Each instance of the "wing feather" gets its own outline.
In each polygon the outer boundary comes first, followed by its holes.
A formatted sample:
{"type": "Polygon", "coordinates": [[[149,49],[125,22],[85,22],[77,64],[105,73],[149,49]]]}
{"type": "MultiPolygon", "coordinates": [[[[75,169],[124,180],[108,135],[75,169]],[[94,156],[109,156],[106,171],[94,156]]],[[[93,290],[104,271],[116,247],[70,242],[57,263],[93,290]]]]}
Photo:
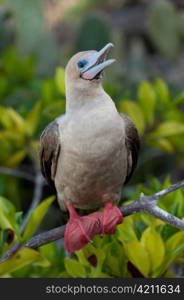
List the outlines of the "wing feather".
{"type": "Polygon", "coordinates": [[[40,142],[39,153],[40,159],[41,171],[43,175],[47,181],[51,186],[54,186],[54,178],[56,173],[57,167],[57,163],[60,152],[61,146],[59,136],[58,124],[55,120],[46,127],[42,134],[40,138],[40,142]]]}
{"type": "Polygon", "coordinates": [[[126,137],[125,141],[128,152],[128,161],[127,176],[125,182],[126,183],[129,181],[136,167],[137,163],[139,150],[140,148],[140,141],[139,137],[138,132],[135,126],[131,120],[128,116],[124,114],[120,114],[123,120],[125,125],[125,129],[126,137]]]}

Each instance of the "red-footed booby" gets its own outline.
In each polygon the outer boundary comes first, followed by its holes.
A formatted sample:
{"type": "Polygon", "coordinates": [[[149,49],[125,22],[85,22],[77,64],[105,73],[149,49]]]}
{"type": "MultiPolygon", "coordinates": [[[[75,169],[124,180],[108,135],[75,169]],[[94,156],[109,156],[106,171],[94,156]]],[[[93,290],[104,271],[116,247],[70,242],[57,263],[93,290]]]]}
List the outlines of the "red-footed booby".
{"type": "Polygon", "coordinates": [[[123,219],[122,213],[116,205],[120,201],[122,185],[128,181],[131,176],[136,165],[139,147],[139,139],[137,131],[131,120],[125,114],[119,114],[111,98],[104,90],[101,83],[103,70],[114,62],[114,59],[106,59],[109,51],[113,45],[109,42],[104,48],[99,51],[87,51],[78,53],[71,58],[68,63],[65,70],[66,98],[66,113],[56,119],[46,127],[40,138],[40,159],[42,172],[47,181],[55,186],[57,193],[58,202],[62,210],[68,210],[70,217],[65,229],[64,242],[65,248],[70,252],[79,250],[97,234],[114,234],[117,224],[121,223],[123,219]],[[83,210],[97,209],[103,204],[105,209],[80,217],[74,208],[79,208],[83,210]]]}

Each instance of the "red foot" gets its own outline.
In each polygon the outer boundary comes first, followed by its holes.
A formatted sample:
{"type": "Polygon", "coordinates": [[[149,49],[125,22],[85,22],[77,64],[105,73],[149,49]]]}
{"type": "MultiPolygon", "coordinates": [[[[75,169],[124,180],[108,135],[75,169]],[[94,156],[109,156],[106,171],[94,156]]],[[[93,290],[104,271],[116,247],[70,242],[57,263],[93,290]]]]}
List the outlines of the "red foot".
{"type": "Polygon", "coordinates": [[[100,212],[96,212],[91,214],[87,216],[83,216],[83,217],[78,216],[75,210],[72,205],[73,204],[68,204],[67,207],[69,211],[70,217],[70,218],[66,226],[66,228],[64,236],[64,243],[65,249],[69,252],[73,252],[78,250],[84,247],[87,243],[91,241],[95,235],[100,233],[101,227],[99,216],[100,212]]]}
{"type": "Polygon", "coordinates": [[[64,237],[64,245],[66,250],[71,253],[80,249],[84,247],[87,243],[91,241],[96,234],[115,234],[116,225],[121,223],[123,221],[123,217],[120,210],[115,206],[113,206],[111,202],[107,202],[105,206],[104,211],[99,211],[83,217],[78,216],[74,208],[71,203],[67,204],[67,207],[69,211],[70,218],[66,226],[64,237]]]}
{"type": "Polygon", "coordinates": [[[114,234],[116,229],[116,225],[122,223],[123,219],[122,213],[121,212],[119,208],[115,206],[113,206],[111,202],[109,202],[105,204],[105,207],[103,213],[101,222],[102,222],[101,234],[114,234]]]}

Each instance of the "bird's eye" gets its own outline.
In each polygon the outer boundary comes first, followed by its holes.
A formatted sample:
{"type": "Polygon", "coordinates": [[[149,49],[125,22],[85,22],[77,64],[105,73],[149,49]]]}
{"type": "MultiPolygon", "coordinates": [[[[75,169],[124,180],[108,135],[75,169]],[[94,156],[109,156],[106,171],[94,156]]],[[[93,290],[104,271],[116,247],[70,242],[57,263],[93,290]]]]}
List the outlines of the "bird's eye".
{"type": "Polygon", "coordinates": [[[86,60],[80,60],[77,64],[79,69],[82,69],[86,66],[87,62],[86,60]]]}

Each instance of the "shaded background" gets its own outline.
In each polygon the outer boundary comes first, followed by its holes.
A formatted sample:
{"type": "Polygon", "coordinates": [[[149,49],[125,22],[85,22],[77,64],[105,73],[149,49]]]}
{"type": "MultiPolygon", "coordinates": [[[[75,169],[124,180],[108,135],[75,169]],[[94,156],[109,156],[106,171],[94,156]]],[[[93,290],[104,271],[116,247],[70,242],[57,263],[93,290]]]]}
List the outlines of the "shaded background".
{"type": "MultiPolygon", "coordinates": [[[[124,190],[123,199],[136,198],[137,184],[144,184],[150,193],[158,188],[160,183],[169,175],[172,182],[182,179],[184,174],[184,121],[183,110],[184,96],[183,92],[184,72],[184,1],[180,0],[136,0],[100,0],[33,0],[29,1],[19,0],[0,0],[0,173],[0,194],[14,203],[17,209],[26,212],[34,197],[44,198],[54,192],[42,181],[39,186],[41,195],[35,195],[35,179],[40,176],[37,152],[39,137],[46,125],[57,116],[65,111],[64,73],[63,68],[70,57],[78,51],[93,49],[98,50],[108,42],[112,42],[115,46],[111,55],[117,59],[117,63],[107,70],[104,80],[105,90],[111,95],[119,110],[128,113],[138,128],[142,141],[142,148],[138,166],[134,176],[130,183],[124,190]],[[163,122],[165,127],[161,127],[163,122]]],[[[46,220],[42,223],[41,230],[51,228],[65,222],[56,203],[48,211],[46,220]]]]}
{"type": "Polygon", "coordinates": [[[183,44],[184,30],[183,26],[184,18],[183,12],[184,4],[182,0],[163,0],[159,1],[137,0],[96,1],[88,0],[71,0],[67,1],[63,0],[34,0],[30,2],[26,2],[22,0],[7,0],[2,1],[0,13],[1,29],[1,41],[0,48],[2,52],[9,46],[15,46],[22,55],[32,54],[36,57],[38,73],[42,75],[53,75],[55,68],[58,64],[64,66],[71,55],[80,50],[98,49],[110,40],[114,42],[116,46],[114,53],[119,59],[119,70],[117,70],[117,80],[121,82],[126,88],[128,84],[136,83],[145,78],[152,78],[156,76],[161,76],[176,87],[182,87],[183,69],[183,44]]]}

